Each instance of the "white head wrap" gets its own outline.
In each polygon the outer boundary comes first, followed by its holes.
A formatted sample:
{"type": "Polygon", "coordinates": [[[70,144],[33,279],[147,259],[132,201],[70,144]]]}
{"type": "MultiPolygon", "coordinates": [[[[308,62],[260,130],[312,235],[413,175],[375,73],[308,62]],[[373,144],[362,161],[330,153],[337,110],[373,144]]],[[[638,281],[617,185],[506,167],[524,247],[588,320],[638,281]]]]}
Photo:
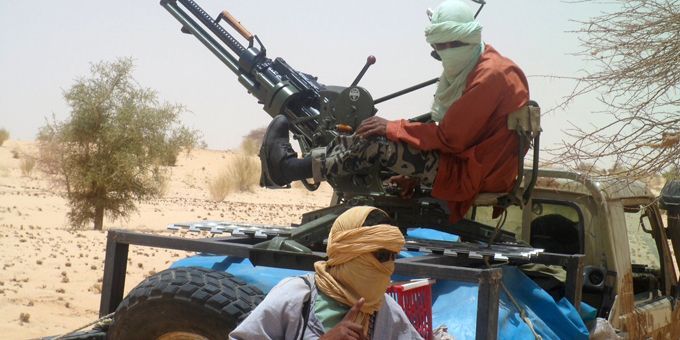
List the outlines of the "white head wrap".
{"type": "Polygon", "coordinates": [[[446,0],[437,7],[432,16],[430,25],[425,29],[426,41],[431,44],[459,41],[469,44],[464,46],[437,51],[441,58],[444,69],[438,84],[431,112],[433,120],[440,122],[451,105],[461,96],[466,84],[467,76],[477,63],[484,47],[481,38],[482,25],[474,19],[474,15],[471,8],[460,0],[446,0]]]}

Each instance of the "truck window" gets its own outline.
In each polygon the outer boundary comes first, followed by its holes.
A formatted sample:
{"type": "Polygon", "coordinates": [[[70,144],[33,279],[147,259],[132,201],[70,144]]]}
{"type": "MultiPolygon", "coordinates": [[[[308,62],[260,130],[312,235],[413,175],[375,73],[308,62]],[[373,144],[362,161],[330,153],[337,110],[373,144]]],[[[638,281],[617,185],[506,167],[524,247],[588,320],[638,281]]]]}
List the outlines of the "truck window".
{"type": "Polygon", "coordinates": [[[644,207],[636,206],[631,207],[626,207],[625,212],[625,217],[630,250],[631,261],[632,265],[645,266],[651,269],[660,269],[660,254],[653,236],[651,223],[645,212],[644,207]]]}
{"type": "Polygon", "coordinates": [[[660,295],[664,288],[661,267],[660,251],[654,238],[654,232],[652,224],[647,214],[644,206],[625,206],[624,211],[629,243],[632,272],[634,298],[636,304],[645,303],[652,300],[660,295]]]}
{"type": "MultiPolygon", "coordinates": [[[[511,206],[507,208],[507,216],[504,224],[502,228],[503,230],[514,233],[519,240],[522,228],[522,210],[516,206],[511,206]]],[[[469,210],[466,217],[489,226],[495,227],[498,221],[498,218],[492,219],[493,207],[485,206],[479,206],[469,210]]]]}
{"type": "Polygon", "coordinates": [[[542,248],[547,252],[565,254],[574,254],[583,253],[582,239],[583,221],[581,214],[576,207],[565,203],[543,201],[537,200],[532,203],[532,220],[530,226],[530,244],[536,248],[542,248]]]}
{"type": "MultiPolygon", "coordinates": [[[[572,254],[583,253],[582,233],[583,229],[583,218],[578,208],[569,204],[562,202],[542,200],[534,200],[532,204],[532,219],[530,225],[530,238],[529,243],[536,248],[543,248],[547,252],[566,254],[572,254]]],[[[510,206],[508,210],[506,221],[502,229],[514,233],[519,240],[522,233],[522,210],[515,206],[510,206]]],[[[496,226],[497,219],[492,219],[492,207],[477,207],[474,216],[474,220],[490,226],[496,226]]]]}

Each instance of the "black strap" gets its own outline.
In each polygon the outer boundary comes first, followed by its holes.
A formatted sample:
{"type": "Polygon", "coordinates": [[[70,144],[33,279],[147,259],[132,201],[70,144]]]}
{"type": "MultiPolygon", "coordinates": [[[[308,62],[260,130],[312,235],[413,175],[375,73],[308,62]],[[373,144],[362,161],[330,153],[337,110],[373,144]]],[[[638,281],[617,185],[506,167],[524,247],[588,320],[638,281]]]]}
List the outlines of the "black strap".
{"type": "Polygon", "coordinates": [[[311,296],[312,286],[310,281],[306,275],[299,277],[303,280],[310,290],[310,293],[305,300],[303,305],[302,312],[302,329],[299,335],[299,339],[303,339],[307,326],[308,322],[311,303],[311,296]]]}

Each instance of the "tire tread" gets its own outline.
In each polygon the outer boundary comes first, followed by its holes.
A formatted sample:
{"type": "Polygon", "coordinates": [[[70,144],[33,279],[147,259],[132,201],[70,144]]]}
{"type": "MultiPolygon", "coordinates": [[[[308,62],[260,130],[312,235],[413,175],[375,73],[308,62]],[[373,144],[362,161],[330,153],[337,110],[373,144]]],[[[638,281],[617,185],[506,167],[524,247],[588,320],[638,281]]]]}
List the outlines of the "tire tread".
{"type": "Polygon", "coordinates": [[[262,291],[254,287],[226,272],[218,272],[199,267],[183,267],[167,269],[146,279],[130,292],[117,308],[116,313],[124,312],[147,300],[160,298],[169,299],[188,300],[196,304],[202,305],[218,313],[222,316],[234,318],[241,322],[257,304],[262,301],[264,295],[262,291]]]}

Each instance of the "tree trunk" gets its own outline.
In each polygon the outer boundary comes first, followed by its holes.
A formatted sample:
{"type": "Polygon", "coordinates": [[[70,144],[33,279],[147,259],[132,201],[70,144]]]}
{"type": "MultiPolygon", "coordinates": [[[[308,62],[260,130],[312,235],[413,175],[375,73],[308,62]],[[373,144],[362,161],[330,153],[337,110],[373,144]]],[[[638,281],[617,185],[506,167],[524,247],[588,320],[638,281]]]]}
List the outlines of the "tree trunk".
{"type": "Polygon", "coordinates": [[[103,226],[104,210],[103,204],[99,203],[96,203],[95,209],[94,222],[94,229],[97,230],[102,230],[103,226]]]}

